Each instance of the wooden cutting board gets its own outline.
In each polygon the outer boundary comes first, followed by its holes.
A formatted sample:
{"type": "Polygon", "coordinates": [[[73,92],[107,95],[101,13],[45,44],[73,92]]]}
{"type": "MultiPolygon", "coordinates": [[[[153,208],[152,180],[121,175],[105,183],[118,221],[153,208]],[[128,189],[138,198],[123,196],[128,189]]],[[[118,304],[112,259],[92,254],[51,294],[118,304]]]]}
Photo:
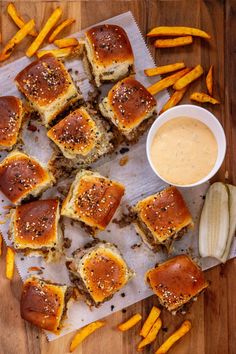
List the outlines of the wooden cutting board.
{"type": "MultiPolygon", "coordinates": [[[[140,0],[54,1],[16,1],[16,6],[25,19],[34,17],[39,29],[54,8],[59,5],[63,8],[63,18],[76,17],[76,24],[62,35],[77,31],[88,26],[131,9],[144,35],[150,29],[157,25],[182,25],[199,27],[211,33],[212,37],[210,43],[196,39],[193,45],[182,48],[155,50],[150,46],[151,51],[155,58],[158,65],[168,64],[177,61],[184,61],[189,67],[201,63],[206,71],[213,63],[215,77],[214,94],[222,103],[218,107],[207,106],[219,119],[225,128],[227,139],[227,153],[225,161],[215,180],[227,181],[236,184],[236,119],[234,115],[236,111],[236,101],[235,97],[236,87],[236,15],[236,2],[232,0],[210,0],[206,1],[196,0],[140,0]]],[[[190,312],[183,316],[178,315],[173,317],[165,311],[162,312],[163,323],[164,327],[154,345],[147,349],[142,353],[153,353],[160,343],[186,318],[191,319],[193,324],[191,332],[178,343],[169,353],[182,354],[236,354],[236,283],[235,279],[236,269],[236,259],[206,272],[206,276],[210,283],[210,289],[191,307],[190,312]]],[[[11,282],[5,279],[5,247],[0,263],[0,354],[61,354],[68,353],[69,344],[73,334],[68,335],[48,344],[45,336],[40,330],[21,320],[19,310],[19,301],[21,289],[21,281],[17,273],[11,282]]],[[[75,353],[86,354],[136,354],[136,345],[139,341],[138,326],[123,335],[116,330],[117,324],[126,319],[136,312],[140,312],[145,319],[153,304],[158,304],[155,296],[127,308],[125,313],[119,312],[107,317],[107,326],[95,333],[77,349],[75,353]]],[[[7,1],[1,1],[1,29],[4,43],[16,30],[15,26],[9,19],[6,12],[7,1]]],[[[198,90],[206,90],[204,79],[192,85],[183,102],[187,103],[191,92],[198,90]]],[[[21,57],[29,44],[30,39],[26,39],[17,49],[11,60],[21,57]]],[[[0,95],[7,94],[0,83],[0,95]]]]}

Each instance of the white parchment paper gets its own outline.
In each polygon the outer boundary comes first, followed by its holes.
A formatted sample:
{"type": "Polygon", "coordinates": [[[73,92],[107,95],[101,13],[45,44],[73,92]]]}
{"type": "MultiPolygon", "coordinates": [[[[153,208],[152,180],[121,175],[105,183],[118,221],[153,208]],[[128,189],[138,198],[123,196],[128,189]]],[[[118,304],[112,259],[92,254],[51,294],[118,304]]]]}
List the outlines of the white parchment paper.
{"type": "MultiPolygon", "coordinates": [[[[128,264],[136,273],[135,278],[109,301],[103,304],[100,308],[91,310],[82,302],[73,303],[68,312],[68,317],[65,323],[65,327],[59,336],[62,336],[89,323],[112,313],[111,306],[114,312],[152,295],[144,281],[144,273],[158,262],[165,259],[167,255],[160,253],[154,254],[141,242],[132,225],[120,229],[117,224],[111,222],[106,231],[99,233],[99,238],[117,244],[128,264]],[[140,247],[131,248],[136,244],[140,244],[140,247]],[[125,293],[125,297],[121,297],[121,293],[125,293]]],[[[153,173],[147,161],[145,149],[145,135],[139,143],[129,148],[127,153],[128,163],[122,167],[118,164],[123,155],[118,151],[107,158],[100,160],[93,166],[102,174],[126,184],[126,192],[121,205],[115,216],[117,219],[126,209],[126,204],[133,205],[139,200],[164,188],[165,184],[153,173]]],[[[147,78],[142,71],[146,68],[156,66],[147,48],[137,25],[131,13],[128,12],[102,22],[120,25],[125,29],[131,42],[135,57],[136,78],[147,86],[159,78],[147,78]]],[[[195,224],[194,230],[185,235],[180,241],[176,241],[173,252],[175,254],[188,252],[194,257],[198,257],[198,220],[202,205],[204,196],[208,187],[207,183],[198,187],[181,190],[193,216],[195,224]]],[[[16,259],[16,264],[21,277],[24,281],[30,274],[29,268],[33,266],[38,267],[44,267],[42,277],[56,282],[70,284],[64,258],[60,262],[53,264],[46,264],[40,257],[27,257],[17,254],[16,259]]],[[[38,126],[38,131],[33,133],[25,129],[23,135],[25,143],[24,150],[31,155],[36,157],[42,162],[47,162],[52,152],[45,134],[45,129],[37,122],[33,123],[38,126]]],[[[1,84],[0,95],[20,95],[13,82],[15,75],[31,61],[27,57],[23,58],[1,68],[0,72],[1,84]]],[[[73,251],[92,240],[76,223],[72,223],[70,219],[64,218],[65,228],[65,236],[72,240],[71,248],[66,251],[66,255],[70,256],[73,251]]],[[[79,86],[85,98],[91,88],[81,63],[78,59],[65,63],[67,67],[73,70],[72,75],[79,86]]],[[[0,213],[2,219],[7,211],[3,205],[9,205],[9,201],[0,193],[0,213]]],[[[168,92],[164,91],[157,96],[159,110],[169,97],[168,92]]],[[[42,199],[58,195],[58,190],[54,186],[43,194],[42,199]]],[[[7,244],[11,244],[7,235],[9,221],[5,225],[0,225],[0,229],[7,244]]],[[[218,262],[212,259],[200,260],[204,269],[214,266],[218,262]]],[[[53,340],[59,337],[47,332],[48,339],[53,340]]],[[[231,257],[236,255],[236,242],[231,252],[231,257]]],[[[104,96],[108,90],[110,85],[106,85],[102,92],[104,96]]],[[[82,32],[72,35],[78,38],[82,37],[82,32]]],[[[2,159],[5,154],[1,154],[2,159]]]]}

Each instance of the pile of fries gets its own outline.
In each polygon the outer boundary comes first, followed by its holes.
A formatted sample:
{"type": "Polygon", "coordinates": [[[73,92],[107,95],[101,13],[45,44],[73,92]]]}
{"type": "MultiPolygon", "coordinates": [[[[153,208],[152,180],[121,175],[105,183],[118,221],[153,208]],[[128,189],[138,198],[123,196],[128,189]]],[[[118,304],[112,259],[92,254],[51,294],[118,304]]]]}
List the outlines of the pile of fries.
{"type": "Polygon", "coordinates": [[[2,50],[0,54],[0,62],[7,60],[11,55],[14,49],[18,44],[22,42],[27,35],[33,36],[33,41],[29,47],[26,51],[26,54],[29,58],[36,54],[39,58],[44,54],[52,52],[56,57],[61,58],[77,55],[81,55],[81,46],[76,38],[67,38],[57,39],[58,35],[67,27],[73,24],[76,21],[73,18],[67,19],[62,22],[55,28],[55,26],[58,22],[62,15],[62,9],[59,7],[56,8],[46,22],[40,32],[37,32],[35,28],[35,23],[34,19],[32,19],[26,23],[17,11],[13,3],[8,3],[7,10],[8,14],[13,21],[19,29],[16,33],[6,44],[2,50]],[[46,50],[38,51],[41,46],[45,41],[45,40],[49,34],[48,43],[53,43],[57,49],[46,50]],[[53,32],[50,34],[51,30],[53,32]]]}
{"type": "MultiPolygon", "coordinates": [[[[167,103],[162,108],[161,113],[178,104],[184,96],[191,83],[201,77],[204,72],[202,67],[200,64],[192,68],[187,68],[183,62],[181,62],[153,68],[150,68],[143,71],[148,76],[162,75],[173,72],[175,73],[168,76],[147,88],[149,92],[154,95],[163,90],[172,87],[174,91],[167,103]]],[[[163,26],[159,27],[156,27],[150,31],[147,35],[148,38],[157,37],[153,44],[157,48],[167,48],[187,45],[193,43],[193,37],[197,36],[198,37],[209,40],[211,38],[209,34],[197,28],[185,27],[169,27],[163,26]],[[171,37],[171,38],[164,39],[161,37],[171,37]]],[[[206,77],[206,85],[208,93],[200,92],[195,92],[190,95],[190,99],[202,103],[220,104],[220,102],[216,99],[212,97],[213,93],[213,65],[211,65],[206,77]]]]}
{"type": "MultiPolygon", "coordinates": [[[[150,312],[139,333],[142,338],[137,347],[137,351],[140,352],[148,345],[154,342],[162,326],[162,321],[160,318],[161,311],[158,307],[153,306],[150,312]]],[[[157,350],[154,354],[163,354],[167,353],[172,346],[182,337],[189,332],[192,326],[190,320],[185,320],[177,330],[170,336],[167,339],[157,350]]],[[[70,345],[70,352],[74,351],[82,341],[95,331],[105,325],[105,321],[96,321],[79,330],[73,338],[70,345]]],[[[142,317],[138,312],[125,322],[118,326],[118,330],[123,332],[127,331],[132,328],[136,325],[141,321],[142,317]]]]}

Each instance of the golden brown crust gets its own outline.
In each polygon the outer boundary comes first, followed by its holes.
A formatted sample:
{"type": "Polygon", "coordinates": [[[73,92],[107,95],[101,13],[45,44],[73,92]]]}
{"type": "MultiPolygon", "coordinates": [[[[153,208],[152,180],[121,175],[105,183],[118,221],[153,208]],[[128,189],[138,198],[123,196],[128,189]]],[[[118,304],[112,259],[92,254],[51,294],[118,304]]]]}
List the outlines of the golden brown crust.
{"type": "Polygon", "coordinates": [[[23,109],[21,100],[19,98],[12,96],[2,96],[0,99],[0,148],[10,148],[15,145],[17,140],[22,121],[23,109]]]}
{"type": "Polygon", "coordinates": [[[64,149],[74,154],[80,154],[85,156],[94,148],[96,141],[96,135],[97,131],[96,126],[94,122],[87,113],[85,109],[78,108],[71,113],[52,128],[48,131],[47,136],[51,139],[57,144],[64,149]]]}
{"type": "Polygon", "coordinates": [[[83,274],[83,278],[86,279],[86,283],[88,287],[89,292],[94,301],[97,303],[103,302],[107,298],[114,294],[116,292],[126,283],[127,279],[126,273],[127,269],[126,265],[122,259],[117,257],[110,251],[103,248],[101,249],[98,248],[90,254],[90,255],[85,261],[82,270],[83,274]]]}
{"type": "Polygon", "coordinates": [[[78,216],[80,220],[92,227],[96,227],[102,230],[108,225],[120,203],[121,199],[124,194],[124,186],[119,183],[110,180],[103,177],[87,176],[80,180],[80,182],[76,192],[77,197],[76,200],[75,211],[78,216]]]}
{"type": "Polygon", "coordinates": [[[48,173],[35,159],[31,158],[25,154],[21,153],[15,153],[8,156],[0,165],[0,189],[2,192],[11,202],[16,203],[22,198],[23,198],[35,190],[40,186],[49,181],[49,177],[48,173]]]}
{"type": "Polygon", "coordinates": [[[64,306],[64,291],[61,289],[65,287],[50,284],[36,278],[29,278],[24,283],[22,292],[20,305],[21,313],[21,317],[29,322],[30,322],[38,327],[54,332],[58,331],[63,310],[64,306]]]}
{"type": "Polygon", "coordinates": [[[167,261],[148,271],[146,275],[146,278],[153,291],[158,297],[162,305],[163,305],[170,311],[176,310],[192,298],[198,294],[208,286],[208,282],[204,279],[204,275],[201,269],[186,255],[179,255],[167,261]]]}
{"type": "Polygon", "coordinates": [[[30,248],[31,246],[34,248],[39,248],[45,246],[56,246],[57,238],[57,213],[59,201],[55,199],[49,199],[47,200],[40,200],[31,202],[17,207],[15,211],[14,218],[14,244],[17,245],[17,248],[30,248]]]}
{"type": "Polygon", "coordinates": [[[91,45],[93,52],[93,59],[98,65],[103,66],[107,66],[111,65],[115,63],[121,63],[126,61],[130,61],[130,64],[133,64],[134,58],[132,48],[130,42],[126,33],[123,28],[116,25],[106,24],[93,27],[86,32],[86,36],[91,45]]]}
{"type": "Polygon", "coordinates": [[[132,77],[128,77],[120,81],[109,91],[108,96],[108,101],[112,109],[114,116],[115,122],[119,129],[124,131],[136,128],[146,117],[149,112],[153,110],[156,105],[156,101],[154,97],[149,93],[143,85],[132,77]]]}
{"type": "Polygon", "coordinates": [[[64,94],[72,83],[71,79],[67,71],[64,66],[56,57],[51,54],[46,54],[39,59],[33,62],[25,68],[16,76],[15,80],[19,89],[26,97],[30,101],[37,104],[39,106],[44,106],[48,105],[55,100],[64,94]]]}
{"type": "Polygon", "coordinates": [[[190,213],[181,194],[178,189],[172,186],[154,195],[150,196],[145,199],[140,201],[136,206],[136,209],[138,213],[138,216],[145,224],[151,232],[157,239],[159,242],[163,242],[167,239],[171,237],[182,229],[187,226],[192,226],[193,224],[192,218],[190,213]]]}

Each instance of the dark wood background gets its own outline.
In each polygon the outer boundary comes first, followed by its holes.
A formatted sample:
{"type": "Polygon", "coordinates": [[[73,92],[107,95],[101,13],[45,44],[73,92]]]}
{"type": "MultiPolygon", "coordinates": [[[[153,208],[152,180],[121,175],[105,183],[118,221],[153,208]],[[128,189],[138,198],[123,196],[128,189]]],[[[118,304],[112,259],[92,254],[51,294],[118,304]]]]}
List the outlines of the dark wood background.
{"type": "MultiPolygon", "coordinates": [[[[55,6],[62,5],[64,18],[69,17],[76,17],[76,23],[72,28],[72,32],[76,31],[128,10],[132,11],[141,29],[144,34],[153,27],[157,25],[182,25],[199,27],[211,33],[212,37],[210,43],[196,38],[193,45],[182,48],[155,50],[150,46],[151,51],[155,57],[157,64],[161,65],[177,61],[182,61],[191,66],[201,63],[206,71],[213,63],[215,76],[214,95],[221,100],[221,105],[216,107],[206,106],[217,116],[224,126],[227,137],[227,153],[225,162],[215,179],[224,181],[227,174],[229,182],[236,184],[236,119],[235,100],[236,84],[236,0],[210,0],[206,1],[196,0],[135,0],[125,1],[119,0],[75,1],[21,1],[15,2],[24,18],[35,17],[38,29],[43,24],[55,6]]],[[[219,266],[206,272],[206,277],[211,283],[209,290],[195,302],[189,313],[184,318],[192,319],[193,327],[191,332],[180,341],[170,352],[177,354],[236,354],[236,260],[231,260],[225,265],[219,266]]],[[[5,279],[5,247],[0,262],[0,354],[63,354],[68,352],[72,333],[49,344],[43,333],[22,320],[19,313],[19,301],[21,289],[21,282],[17,273],[11,282],[5,279]]],[[[141,312],[145,318],[153,305],[158,303],[154,296],[128,308],[126,313],[119,312],[107,317],[107,326],[95,333],[77,349],[75,353],[86,354],[131,354],[136,353],[136,346],[139,341],[138,326],[123,334],[118,332],[115,328],[118,324],[136,312],[141,312]]],[[[142,353],[153,353],[160,343],[183,321],[183,317],[178,315],[174,317],[163,311],[162,316],[167,332],[162,331],[154,344],[142,353]]],[[[1,30],[5,42],[17,29],[8,18],[6,11],[7,2],[0,0],[1,10],[1,30]]],[[[194,90],[206,90],[204,79],[193,84],[183,102],[189,102],[189,94],[194,90]]],[[[12,61],[22,56],[29,43],[28,39],[21,44],[12,57],[12,61]]],[[[0,95],[6,94],[0,82],[0,95]]],[[[71,29],[64,33],[70,34],[71,29]]]]}

